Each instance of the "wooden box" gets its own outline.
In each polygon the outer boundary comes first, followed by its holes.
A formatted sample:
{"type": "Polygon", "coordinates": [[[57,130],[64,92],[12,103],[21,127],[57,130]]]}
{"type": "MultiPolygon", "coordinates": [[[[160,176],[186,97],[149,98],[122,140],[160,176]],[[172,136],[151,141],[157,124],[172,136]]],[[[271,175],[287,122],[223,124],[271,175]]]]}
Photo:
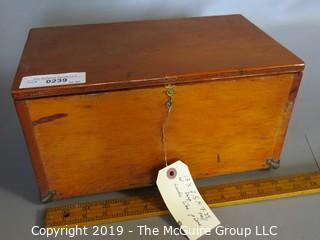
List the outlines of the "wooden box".
{"type": "Polygon", "coordinates": [[[165,166],[161,130],[167,114],[168,86],[173,89],[173,106],[166,130],[169,164],[179,158],[188,165],[194,178],[199,178],[265,168],[277,165],[304,66],[301,60],[240,15],[220,16],[179,19],[39,28],[30,30],[13,85],[12,93],[37,178],[42,198],[46,200],[50,198],[57,199],[89,194],[153,185],[159,169],[165,166]],[[75,72],[86,72],[84,83],[25,88],[20,87],[23,77],[30,76],[75,72]]]}

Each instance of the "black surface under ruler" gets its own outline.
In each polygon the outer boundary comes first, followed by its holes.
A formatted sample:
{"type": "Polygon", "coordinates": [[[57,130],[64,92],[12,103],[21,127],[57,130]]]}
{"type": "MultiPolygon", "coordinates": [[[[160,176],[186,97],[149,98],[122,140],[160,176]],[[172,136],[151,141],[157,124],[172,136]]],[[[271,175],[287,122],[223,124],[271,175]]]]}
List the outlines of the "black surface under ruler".
{"type": "MultiPolygon", "coordinates": [[[[103,224],[110,223],[154,216],[164,215],[169,213],[159,193],[155,192],[150,194],[143,194],[135,196],[116,199],[92,202],[87,202],[68,205],[60,207],[48,208],[45,215],[45,227],[61,227],[79,225],[77,226],[103,224]]],[[[254,180],[211,186],[207,186],[199,187],[199,191],[206,202],[210,207],[220,207],[246,203],[297,196],[309,194],[320,193],[320,171],[313,173],[308,173],[254,180]]]]}

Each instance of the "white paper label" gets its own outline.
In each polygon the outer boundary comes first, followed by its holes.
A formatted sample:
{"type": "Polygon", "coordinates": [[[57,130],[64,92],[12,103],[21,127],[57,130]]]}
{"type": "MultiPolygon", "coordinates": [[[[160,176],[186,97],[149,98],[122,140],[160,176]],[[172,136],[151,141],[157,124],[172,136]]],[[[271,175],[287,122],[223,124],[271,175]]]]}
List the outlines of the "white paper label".
{"type": "Polygon", "coordinates": [[[211,230],[221,223],[220,222],[205,202],[198,191],[187,166],[180,160],[160,170],[157,179],[157,185],[161,195],[168,209],[176,221],[181,227],[187,237],[192,240],[199,239],[202,235],[210,233],[211,230]]]}
{"type": "Polygon", "coordinates": [[[51,74],[45,75],[36,75],[23,77],[21,81],[19,89],[20,88],[29,88],[46,87],[64,85],[85,83],[86,81],[86,73],[84,72],[72,72],[70,73],[51,74]]]}

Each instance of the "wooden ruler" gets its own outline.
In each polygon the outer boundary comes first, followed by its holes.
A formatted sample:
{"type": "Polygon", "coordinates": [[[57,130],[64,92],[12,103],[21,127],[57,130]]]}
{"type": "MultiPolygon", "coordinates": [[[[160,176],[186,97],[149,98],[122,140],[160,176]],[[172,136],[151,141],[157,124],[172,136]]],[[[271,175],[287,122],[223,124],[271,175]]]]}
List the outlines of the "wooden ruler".
{"type": "MultiPolygon", "coordinates": [[[[155,191],[151,193],[138,195],[124,198],[100,201],[79,203],[47,209],[45,215],[45,227],[61,227],[78,225],[78,226],[102,224],[110,223],[153,216],[157,216],[164,215],[169,213],[159,193],[155,191]]],[[[229,183],[221,185],[199,187],[199,191],[204,199],[210,207],[220,207],[246,203],[297,196],[316,193],[320,193],[320,172],[309,173],[277,177],[233,183],[229,183]]]]}

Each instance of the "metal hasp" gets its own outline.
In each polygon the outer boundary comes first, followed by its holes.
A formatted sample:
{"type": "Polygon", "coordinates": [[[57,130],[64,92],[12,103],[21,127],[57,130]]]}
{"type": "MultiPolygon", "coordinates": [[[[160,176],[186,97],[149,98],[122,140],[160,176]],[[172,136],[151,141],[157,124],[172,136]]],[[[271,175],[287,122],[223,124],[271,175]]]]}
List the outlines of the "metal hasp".
{"type": "Polygon", "coordinates": [[[165,88],[167,88],[166,95],[168,96],[168,100],[166,104],[168,109],[170,109],[171,108],[173,104],[173,100],[174,90],[172,85],[169,85],[165,88]]]}

